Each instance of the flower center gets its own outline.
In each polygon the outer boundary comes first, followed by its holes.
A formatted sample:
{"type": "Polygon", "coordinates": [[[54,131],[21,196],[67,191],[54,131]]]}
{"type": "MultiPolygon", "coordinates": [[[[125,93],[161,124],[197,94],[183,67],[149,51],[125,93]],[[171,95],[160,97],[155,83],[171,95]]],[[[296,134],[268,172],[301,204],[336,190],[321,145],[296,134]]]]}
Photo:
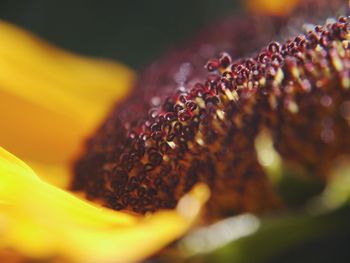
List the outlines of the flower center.
{"type": "MultiPolygon", "coordinates": [[[[349,120],[341,111],[350,102],[350,77],[349,22],[344,16],[337,21],[316,27],[304,35],[300,35],[282,44],[273,41],[256,56],[234,61],[228,53],[224,52],[217,58],[210,59],[205,66],[208,72],[199,77],[192,74],[194,63],[182,64],[176,74],[175,83],[165,83],[158,89],[149,86],[152,82],[145,81],[127,101],[117,106],[95,135],[88,141],[86,153],[76,165],[76,173],[73,184],[73,189],[84,190],[89,198],[102,200],[105,205],[118,210],[122,209],[142,213],[164,208],[173,208],[181,196],[188,191],[198,182],[206,182],[212,188],[212,198],[209,205],[213,214],[234,213],[245,211],[256,212],[278,206],[279,202],[257,158],[254,141],[262,128],[270,130],[277,149],[284,159],[297,162],[316,175],[325,178],[333,160],[340,154],[350,153],[349,120]],[[156,95],[146,92],[156,90],[156,95]]],[[[149,78],[163,78],[160,74],[149,78]]]]}

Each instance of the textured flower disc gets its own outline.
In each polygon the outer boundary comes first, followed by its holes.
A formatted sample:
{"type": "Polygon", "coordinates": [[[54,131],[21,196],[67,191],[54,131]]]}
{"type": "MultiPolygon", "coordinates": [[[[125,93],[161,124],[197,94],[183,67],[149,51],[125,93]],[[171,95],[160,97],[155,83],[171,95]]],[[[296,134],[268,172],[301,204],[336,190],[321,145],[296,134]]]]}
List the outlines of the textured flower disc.
{"type": "MultiPolygon", "coordinates": [[[[200,70],[205,49],[189,54],[190,62],[178,64],[168,60],[169,66],[159,71],[149,70],[139,81],[133,95],[113,111],[95,135],[88,141],[86,153],[76,165],[76,174],[73,184],[73,189],[85,191],[89,198],[99,200],[106,205],[118,210],[124,209],[140,213],[174,207],[181,196],[197,182],[205,182],[211,187],[212,197],[209,206],[212,214],[235,213],[243,211],[258,212],[278,206],[279,202],[257,159],[254,144],[255,138],[262,128],[271,129],[277,148],[284,158],[295,161],[324,178],[331,163],[338,155],[350,152],[349,128],[350,96],[350,60],[348,21],[343,16],[337,21],[316,27],[305,35],[301,34],[284,43],[272,42],[257,55],[249,58],[234,60],[229,53],[236,49],[236,54],[250,52],[250,43],[239,48],[232,43],[228,53],[223,51],[218,58],[210,59],[205,65],[206,73],[200,70]]],[[[258,31],[252,27],[245,31],[241,25],[231,31],[231,39],[256,36],[258,31]]]]}

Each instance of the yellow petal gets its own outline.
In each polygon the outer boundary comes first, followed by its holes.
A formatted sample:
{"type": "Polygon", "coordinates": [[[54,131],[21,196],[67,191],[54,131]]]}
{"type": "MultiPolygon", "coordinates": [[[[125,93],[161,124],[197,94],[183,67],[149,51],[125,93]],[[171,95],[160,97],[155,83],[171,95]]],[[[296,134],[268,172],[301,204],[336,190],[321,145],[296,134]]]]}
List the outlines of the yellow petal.
{"type": "Polygon", "coordinates": [[[157,212],[151,216],[140,217],[99,207],[82,200],[69,193],[44,182],[24,163],[0,147],[0,247],[15,250],[26,256],[37,259],[44,259],[56,256],[77,262],[127,262],[140,260],[150,255],[180,236],[193,224],[209,194],[208,188],[203,185],[196,186],[193,191],[181,199],[177,209],[157,212]]]}
{"type": "Polygon", "coordinates": [[[266,15],[281,16],[285,16],[290,14],[297,6],[300,1],[301,0],[290,0],[286,1],[280,0],[246,0],[248,1],[244,1],[248,9],[254,13],[266,15]]]}
{"type": "Polygon", "coordinates": [[[23,159],[38,163],[55,164],[67,164],[79,151],[84,138],[95,129],[112,105],[117,101],[123,98],[130,90],[133,74],[129,69],[124,66],[106,60],[86,58],[74,55],[50,45],[33,35],[0,20],[0,117],[2,124],[0,135],[0,144],[23,159]]]}

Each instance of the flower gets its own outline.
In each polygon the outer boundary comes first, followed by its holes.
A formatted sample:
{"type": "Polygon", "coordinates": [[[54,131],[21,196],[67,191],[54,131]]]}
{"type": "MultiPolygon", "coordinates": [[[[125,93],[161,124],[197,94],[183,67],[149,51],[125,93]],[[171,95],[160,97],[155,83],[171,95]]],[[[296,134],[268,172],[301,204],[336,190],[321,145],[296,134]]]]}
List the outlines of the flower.
{"type": "MultiPolygon", "coordinates": [[[[203,82],[196,80],[191,89],[184,88],[189,72],[187,63],[182,64],[174,79],[181,86],[176,94],[168,93],[153,84],[161,96],[146,98],[141,93],[133,104],[133,96],[121,104],[121,99],[128,94],[133,74],[123,66],[79,58],[44,44],[39,40],[5,23],[1,24],[4,35],[3,62],[0,93],[3,102],[1,114],[6,123],[1,144],[27,162],[34,170],[2,147],[0,151],[0,228],[2,255],[13,252],[30,258],[77,261],[107,262],[140,260],[155,252],[187,231],[196,219],[209,195],[208,187],[200,182],[210,185],[214,195],[209,204],[219,215],[247,211],[258,211],[265,206],[269,209],[275,206],[275,194],[270,192],[270,183],[258,161],[255,142],[261,127],[271,131],[276,148],[284,159],[296,161],[327,179],[330,167],[328,161],[348,152],[349,147],[343,143],[332,144],[335,138],[344,138],[348,131],[347,117],[349,84],[349,35],[347,18],[343,17],[322,27],[318,27],[283,44],[273,42],[254,57],[236,60],[225,53],[209,61],[206,67],[212,74],[205,73],[203,82]],[[67,178],[72,160],[82,152],[81,143],[94,129],[116,100],[118,109],[131,105],[136,107],[149,102],[155,106],[148,114],[149,104],[143,110],[131,112],[145,115],[127,118],[133,108],[112,111],[94,137],[88,141],[86,151],[76,169],[75,188],[87,192],[88,197],[116,209],[125,209],[146,215],[142,216],[129,212],[113,211],[80,199],[64,189],[68,184],[60,178],[67,178]],[[145,197],[136,190],[140,181],[132,181],[143,171],[150,172],[144,188],[151,191],[152,203],[138,205],[145,197]],[[182,181],[176,189],[171,188],[174,171],[179,173],[182,181]],[[342,120],[337,109],[325,109],[333,99],[337,107],[343,105],[342,120]],[[167,118],[174,136],[169,139],[164,123],[167,118]],[[124,125],[126,132],[120,136],[114,125],[124,125]],[[161,160],[174,162],[172,167],[165,167],[161,160]],[[333,123],[339,124],[340,131],[333,130],[333,123]],[[323,145],[321,151],[315,151],[315,146],[323,145]],[[311,136],[304,143],[305,133],[311,136]],[[129,199],[123,200],[120,190],[129,199]],[[290,126],[283,125],[286,118],[290,126]],[[138,157],[136,150],[143,152],[138,157]],[[322,127],[320,144],[320,122],[322,127]],[[164,141],[171,142],[162,147],[164,141]]],[[[283,6],[276,13],[261,8],[261,12],[284,17],[283,6]]],[[[250,47],[243,43],[241,50],[246,55],[250,47]]],[[[283,19],[277,18],[279,28],[283,19]]],[[[166,74],[164,81],[174,75],[166,74]]]]}
{"type": "Polygon", "coordinates": [[[42,259],[57,258],[63,260],[81,262],[96,262],[137,261],[153,253],[183,234],[193,223],[209,194],[205,185],[199,185],[190,194],[183,197],[176,209],[158,212],[152,215],[143,217],[125,213],[112,211],[81,199],[64,189],[69,179],[69,171],[70,163],[80,151],[81,142],[99,123],[114,102],[126,96],[133,78],[133,73],[125,67],[111,62],[80,57],[54,47],[32,35],[5,22],[0,22],[0,96],[1,100],[0,115],[3,123],[0,135],[0,144],[5,148],[0,148],[0,258],[6,262],[9,258],[9,254],[19,254],[29,258],[42,259]],[[7,149],[21,157],[26,163],[7,151],[7,149]]]}

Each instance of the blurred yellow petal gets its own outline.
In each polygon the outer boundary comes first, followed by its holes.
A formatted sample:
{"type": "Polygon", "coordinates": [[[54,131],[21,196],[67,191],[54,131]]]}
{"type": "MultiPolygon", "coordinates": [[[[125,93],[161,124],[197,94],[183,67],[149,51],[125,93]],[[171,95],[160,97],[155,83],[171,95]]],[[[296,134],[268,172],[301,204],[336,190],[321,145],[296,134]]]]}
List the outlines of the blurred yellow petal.
{"type": "Polygon", "coordinates": [[[23,159],[38,163],[55,164],[66,164],[79,152],[83,139],[95,129],[110,108],[112,104],[121,99],[129,92],[133,78],[133,72],[124,66],[106,60],[92,59],[74,55],[46,43],[35,36],[0,20],[0,117],[2,121],[2,127],[0,133],[0,144],[23,159]]]}
{"type": "Polygon", "coordinates": [[[71,167],[69,163],[65,164],[54,164],[48,163],[29,160],[25,162],[35,171],[35,172],[39,177],[47,182],[63,189],[67,189],[69,185],[71,182],[71,177],[72,171],[71,167]]]}
{"type": "Polygon", "coordinates": [[[188,194],[181,199],[177,209],[157,212],[151,216],[140,217],[99,207],[82,200],[67,192],[48,184],[37,177],[31,168],[5,150],[0,147],[0,247],[15,250],[30,258],[41,259],[57,257],[79,262],[123,262],[138,261],[152,254],[180,236],[184,234],[198,216],[202,206],[209,196],[209,189],[203,185],[198,185],[188,194]]]}
{"type": "Polygon", "coordinates": [[[246,0],[248,1],[244,1],[248,9],[254,13],[266,15],[281,16],[285,16],[290,14],[297,6],[300,1],[301,0],[289,0],[285,1],[279,0],[246,0]]]}

